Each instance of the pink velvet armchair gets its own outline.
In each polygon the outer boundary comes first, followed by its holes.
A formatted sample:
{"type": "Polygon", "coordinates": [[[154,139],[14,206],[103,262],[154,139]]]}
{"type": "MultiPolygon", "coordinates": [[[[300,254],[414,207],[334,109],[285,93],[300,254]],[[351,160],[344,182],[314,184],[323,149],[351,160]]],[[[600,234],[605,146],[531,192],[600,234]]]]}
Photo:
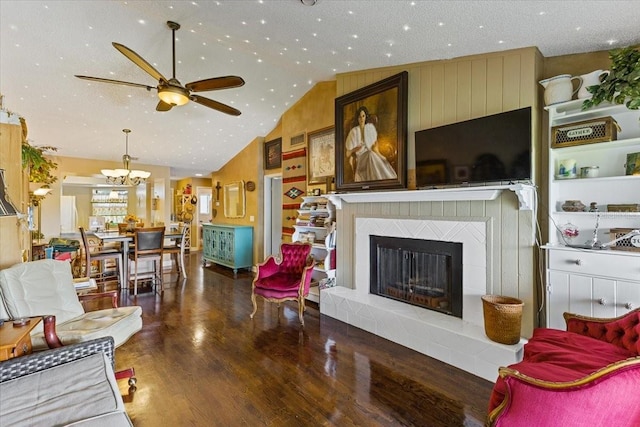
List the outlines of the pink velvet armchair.
{"type": "Polygon", "coordinates": [[[281,302],[293,300],[298,302],[298,312],[300,323],[304,326],[305,297],[308,296],[314,263],[310,256],[311,244],[297,242],[293,243],[282,243],[278,257],[270,256],[261,264],[257,265],[257,272],[252,284],[252,292],[251,297],[253,305],[253,311],[249,317],[253,318],[257,310],[256,296],[261,296],[264,300],[278,303],[278,308],[281,302]]]}
{"type": "Polygon", "coordinates": [[[640,308],[620,317],[612,319],[601,319],[565,313],[567,331],[543,328],[536,329],[532,337],[525,346],[523,361],[499,370],[499,377],[492,394],[489,409],[488,426],[547,426],[552,425],[591,426],[640,426],[640,308]]]}

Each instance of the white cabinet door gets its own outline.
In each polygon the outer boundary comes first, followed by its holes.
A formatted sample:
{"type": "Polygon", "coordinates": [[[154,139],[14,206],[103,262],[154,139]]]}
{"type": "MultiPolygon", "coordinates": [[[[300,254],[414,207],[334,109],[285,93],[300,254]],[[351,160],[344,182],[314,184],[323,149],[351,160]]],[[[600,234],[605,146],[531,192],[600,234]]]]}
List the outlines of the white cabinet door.
{"type": "Polygon", "coordinates": [[[547,327],[557,329],[566,330],[565,322],[563,317],[563,313],[569,310],[569,273],[550,270],[548,273],[547,300],[547,327]]]}
{"type": "Polygon", "coordinates": [[[616,316],[621,316],[634,309],[640,307],[640,282],[623,281],[621,279],[617,284],[616,312],[616,316]]]}
{"type": "Polygon", "coordinates": [[[591,316],[601,318],[612,318],[616,316],[616,281],[612,279],[600,278],[595,278],[591,280],[593,284],[591,307],[592,305],[591,316]]]}

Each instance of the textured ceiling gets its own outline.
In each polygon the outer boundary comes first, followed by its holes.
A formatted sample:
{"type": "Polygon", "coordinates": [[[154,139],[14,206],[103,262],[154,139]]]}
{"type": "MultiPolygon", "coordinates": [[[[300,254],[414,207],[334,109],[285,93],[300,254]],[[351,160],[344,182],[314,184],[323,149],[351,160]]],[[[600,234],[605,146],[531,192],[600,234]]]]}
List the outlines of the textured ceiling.
{"type": "Polygon", "coordinates": [[[545,57],[600,50],[640,43],[640,1],[384,1],[318,0],[314,6],[306,6],[298,0],[160,1],[0,1],[0,92],[4,97],[4,108],[27,118],[31,144],[58,146],[58,155],[119,161],[126,147],[122,128],[130,128],[129,154],[137,158],[132,165],[170,165],[174,178],[216,171],[255,138],[271,132],[281,115],[317,82],[335,79],[337,73],[533,46],[537,46],[545,57]],[[228,104],[243,112],[235,118],[191,102],[168,112],[156,112],[157,92],[133,87],[90,82],[73,77],[79,74],[156,86],[156,82],[113,47],[112,42],[121,43],[139,54],[167,78],[172,77],[171,55],[172,37],[166,23],[169,19],[182,24],[176,35],[176,78],[183,83],[224,75],[241,75],[247,83],[239,88],[200,93],[206,97],[228,104]]]}

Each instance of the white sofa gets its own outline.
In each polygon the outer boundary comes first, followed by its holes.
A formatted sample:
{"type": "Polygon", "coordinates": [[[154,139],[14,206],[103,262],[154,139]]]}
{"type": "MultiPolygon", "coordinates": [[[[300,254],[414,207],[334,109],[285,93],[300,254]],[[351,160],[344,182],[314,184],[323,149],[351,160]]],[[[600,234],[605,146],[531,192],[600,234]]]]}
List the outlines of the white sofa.
{"type": "MultiPolygon", "coordinates": [[[[65,345],[86,341],[105,336],[112,336],[117,348],[142,328],[142,311],[140,306],[128,306],[85,312],[76,292],[69,262],[50,259],[36,261],[18,264],[0,271],[0,319],[7,319],[52,315],[56,320],[55,328],[60,341],[65,345]]],[[[31,333],[33,350],[47,349],[51,346],[46,343],[42,322],[31,333]]]]}
{"type": "Polygon", "coordinates": [[[15,358],[0,363],[0,426],[59,426],[110,427],[129,426],[133,425],[124,408],[123,400],[117,385],[113,369],[114,341],[110,336],[15,358]]]}

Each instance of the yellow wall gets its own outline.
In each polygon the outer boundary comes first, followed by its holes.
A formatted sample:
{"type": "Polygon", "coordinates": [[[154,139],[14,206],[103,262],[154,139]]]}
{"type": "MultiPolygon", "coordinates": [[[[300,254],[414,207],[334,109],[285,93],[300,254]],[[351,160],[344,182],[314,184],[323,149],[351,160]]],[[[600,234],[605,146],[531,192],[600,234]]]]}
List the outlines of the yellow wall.
{"type": "Polygon", "coordinates": [[[211,223],[218,224],[244,225],[253,226],[253,257],[254,263],[261,262],[260,258],[264,240],[263,226],[261,221],[262,215],[261,195],[263,186],[263,168],[262,153],[264,138],[256,138],[239,153],[219,170],[211,174],[214,218],[211,223]],[[220,190],[219,195],[220,199],[216,200],[217,193],[215,187],[218,182],[222,188],[227,184],[243,180],[245,184],[249,181],[254,181],[257,190],[251,191],[245,191],[246,208],[244,218],[226,218],[224,214],[224,189],[220,190]]]}

